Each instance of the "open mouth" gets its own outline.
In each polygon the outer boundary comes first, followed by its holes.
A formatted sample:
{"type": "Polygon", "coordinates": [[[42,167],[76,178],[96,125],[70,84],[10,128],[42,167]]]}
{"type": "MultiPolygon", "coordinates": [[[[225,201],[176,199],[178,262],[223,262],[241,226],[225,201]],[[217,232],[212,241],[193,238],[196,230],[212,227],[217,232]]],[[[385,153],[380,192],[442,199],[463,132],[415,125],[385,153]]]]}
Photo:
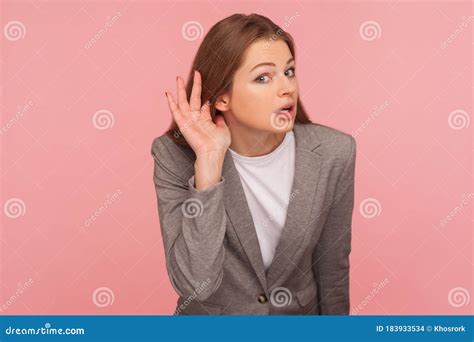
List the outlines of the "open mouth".
{"type": "Polygon", "coordinates": [[[292,105],[284,107],[283,107],[278,110],[277,113],[278,114],[284,114],[290,116],[294,116],[294,106],[292,105]]]}

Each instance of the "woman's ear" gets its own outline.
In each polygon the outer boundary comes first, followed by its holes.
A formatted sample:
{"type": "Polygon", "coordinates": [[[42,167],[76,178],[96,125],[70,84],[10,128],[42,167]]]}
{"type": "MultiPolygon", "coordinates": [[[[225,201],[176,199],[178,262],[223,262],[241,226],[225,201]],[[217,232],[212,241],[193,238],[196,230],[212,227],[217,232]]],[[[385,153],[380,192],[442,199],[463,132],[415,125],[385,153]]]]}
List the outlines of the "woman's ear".
{"type": "Polygon", "coordinates": [[[230,97],[226,94],[225,94],[218,97],[214,105],[215,108],[221,112],[225,112],[229,110],[230,108],[230,97]]]}

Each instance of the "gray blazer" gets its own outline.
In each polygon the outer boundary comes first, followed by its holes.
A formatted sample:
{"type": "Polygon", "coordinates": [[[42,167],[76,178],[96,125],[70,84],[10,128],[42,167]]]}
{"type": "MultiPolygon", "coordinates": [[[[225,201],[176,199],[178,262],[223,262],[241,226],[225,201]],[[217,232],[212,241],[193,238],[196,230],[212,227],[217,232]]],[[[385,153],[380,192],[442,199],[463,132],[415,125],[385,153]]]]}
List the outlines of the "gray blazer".
{"type": "Polygon", "coordinates": [[[351,249],[351,224],[354,201],[354,182],[356,147],[354,138],[346,133],[318,124],[305,124],[295,123],[294,129],[296,146],[295,171],[291,194],[288,204],[286,222],[270,268],[265,271],[254,224],[237,171],[230,152],[226,151],[221,182],[199,192],[194,186],[194,167],[195,155],[191,148],[177,145],[165,134],[153,140],[152,153],[154,160],[154,183],[156,191],[159,218],[166,259],[167,272],[173,288],[179,295],[175,315],[348,315],[350,310],[349,291],[349,256],[351,249]]]}

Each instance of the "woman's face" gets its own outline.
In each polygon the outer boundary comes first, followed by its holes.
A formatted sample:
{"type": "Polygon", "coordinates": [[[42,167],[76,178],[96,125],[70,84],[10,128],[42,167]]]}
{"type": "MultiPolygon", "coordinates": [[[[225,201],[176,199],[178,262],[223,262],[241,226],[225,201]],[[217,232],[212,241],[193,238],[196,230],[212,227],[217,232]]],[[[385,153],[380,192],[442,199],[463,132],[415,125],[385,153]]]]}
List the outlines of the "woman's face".
{"type": "Polygon", "coordinates": [[[287,44],[283,41],[278,39],[273,41],[259,40],[250,45],[244,57],[243,63],[234,75],[232,89],[228,97],[228,109],[231,113],[231,122],[236,121],[241,125],[249,128],[271,132],[285,132],[293,128],[297,105],[298,91],[298,85],[295,73],[295,62],[287,44]],[[282,107],[292,106],[289,112],[281,111],[282,107]]]}

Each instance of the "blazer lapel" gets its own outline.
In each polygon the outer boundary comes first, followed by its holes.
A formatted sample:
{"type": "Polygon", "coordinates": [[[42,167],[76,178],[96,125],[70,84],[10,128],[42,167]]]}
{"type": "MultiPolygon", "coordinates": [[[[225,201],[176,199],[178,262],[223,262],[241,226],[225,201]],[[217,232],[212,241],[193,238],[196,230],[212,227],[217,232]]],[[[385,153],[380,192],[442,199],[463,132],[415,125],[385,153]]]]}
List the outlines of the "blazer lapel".
{"type": "Polygon", "coordinates": [[[310,232],[309,222],[314,200],[317,190],[322,162],[322,155],[318,154],[317,149],[320,145],[320,142],[316,135],[303,125],[295,125],[295,139],[296,143],[295,166],[294,178],[288,206],[285,224],[271,264],[267,271],[267,284],[269,288],[283,275],[285,270],[289,267],[296,267],[293,259],[296,253],[300,250],[300,246],[305,239],[306,235],[310,232]]]}
{"type": "Polygon", "coordinates": [[[241,244],[251,263],[262,286],[266,289],[275,283],[289,265],[308,231],[308,226],[304,223],[308,222],[317,188],[322,161],[322,157],[315,151],[320,144],[317,137],[303,124],[295,123],[294,129],[296,149],[294,178],[287,211],[286,219],[280,240],[277,246],[274,258],[267,272],[265,272],[263,261],[255,227],[238,172],[235,167],[230,151],[226,152],[223,168],[223,175],[226,180],[225,194],[224,199],[225,209],[232,223],[241,244]]]}
{"type": "Polygon", "coordinates": [[[224,192],[224,201],[225,209],[234,228],[241,244],[251,263],[263,287],[266,288],[266,282],[263,261],[255,227],[240,179],[239,175],[232,158],[231,152],[227,149],[224,161],[222,174],[226,180],[224,192]]]}

